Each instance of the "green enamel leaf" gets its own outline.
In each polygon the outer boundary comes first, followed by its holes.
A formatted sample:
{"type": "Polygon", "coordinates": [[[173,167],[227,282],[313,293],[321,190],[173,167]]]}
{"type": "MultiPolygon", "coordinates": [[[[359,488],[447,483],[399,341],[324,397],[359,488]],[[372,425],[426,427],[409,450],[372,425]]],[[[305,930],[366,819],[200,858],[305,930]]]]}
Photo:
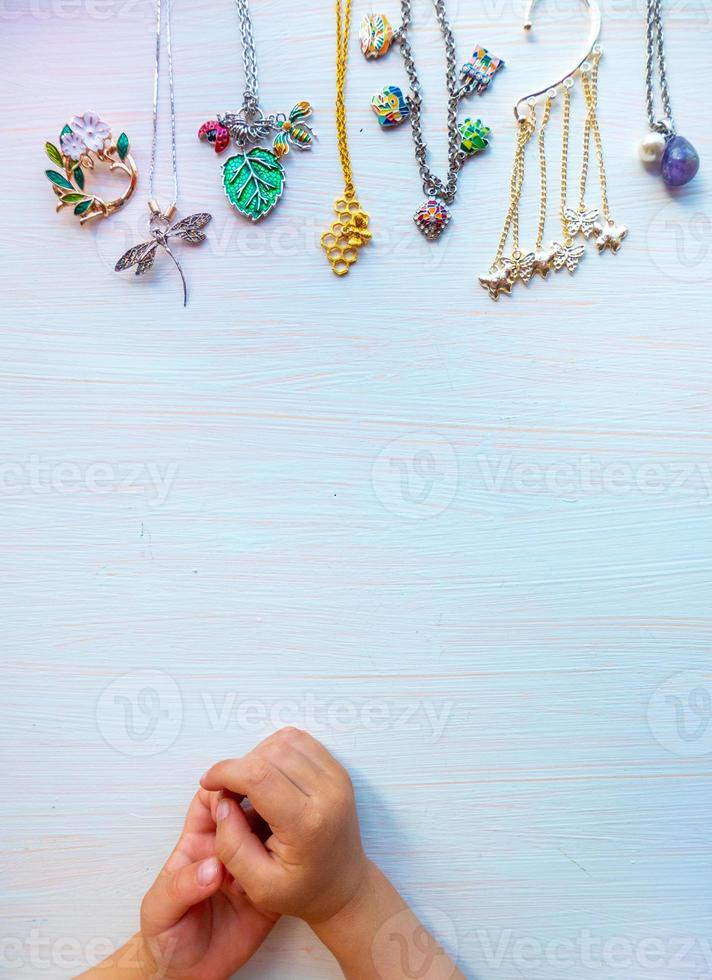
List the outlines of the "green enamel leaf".
{"type": "Polygon", "coordinates": [[[70,193],[62,195],[62,200],[64,203],[71,204],[76,203],[85,199],[85,195],[81,193],[70,193]]]}
{"type": "Polygon", "coordinates": [[[61,143],[61,138],[65,135],[73,133],[69,125],[65,125],[61,131],[60,134],[60,145],[61,143]]]}
{"type": "Polygon", "coordinates": [[[85,182],[84,174],[81,167],[76,167],[73,173],[74,180],[79,188],[83,190],[85,182]]]}
{"type": "Polygon", "coordinates": [[[82,215],[88,210],[92,203],[92,199],[85,199],[74,208],[74,215],[82,215]]]}
{"type": "Polygon", "coordinates": [[[63,166],[62,156],[58,148],[50,142],[46,142],[46,153],[50,160],[56,165],[63,166]]]}
{"type": "Polygon", "coordinates": [[[275,206],[281,197],[285,186],[286,176],[282,166],[274,153],[262,147],[257,147],[245,154],[238,154],[228,159],[223,167],[223,182],[225,193],[230,201],[241,213],[255,222],[267,215],[275,206]]]}
{"type": "Polygon", "coordinates": [[[128,152],[129,146],[129,142],[128,138],[126,134],[122,132],[118,139],[116,144],[118,153],[121,160],[124,160],[128,152]]]}
{"type": "Polygon", "coordinates": [[[53,170],[45,171],[46,175],[51,182],[60,187],[71,191],[74,189],[71,184],[64,176],[53,170]]]}

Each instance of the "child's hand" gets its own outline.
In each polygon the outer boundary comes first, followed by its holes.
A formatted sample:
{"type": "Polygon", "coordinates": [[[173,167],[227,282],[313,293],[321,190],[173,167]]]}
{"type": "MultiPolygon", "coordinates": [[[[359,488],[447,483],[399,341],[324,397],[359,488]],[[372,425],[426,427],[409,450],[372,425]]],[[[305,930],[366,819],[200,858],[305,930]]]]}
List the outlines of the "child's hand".
{"type": "Polygon", "coordinates": [[[369,863],[363,851],[351,782],[347,773],[320,743],[304,732],[288,728],[273,735],[244,757],[215,764],[200,781],[205,790],[226,790],[246,798],[270,827],[272,835],[263,843],[253,831],[238,801],[225,797],[217,805],[216,854],[243,889],[254,906],[266,915],[291,914],[316,925],[334,917],[368,886],[369,863]]]}
{"type": "Polygon", "coordinates": [[[257,911],[226,874],[215,854],[215,827],[214,812],[218,802],[216,795],[201,790],[192,801],[181,836],[175,849],[143,901],[141,908],[141,935],[144,959],[148,961],[149,974],[170,980],[199,977],[203,980],[222,980],[230,976],[250,958],[267,936],[278,916],[257,911]]]}
{"type": "Polygon", "coordinates": [[[218,802],[217,795],[200,790],[191,803],[182,834],[175,849],[143,901],[141,908],[141,931],[128,943],[102,964],[86,973],[82,977],[129,980],[196,980],[226,980],[248,960],[265,939],[278,917],[255,910],[215,856],[215,827],[214,812],[218,802]]]}

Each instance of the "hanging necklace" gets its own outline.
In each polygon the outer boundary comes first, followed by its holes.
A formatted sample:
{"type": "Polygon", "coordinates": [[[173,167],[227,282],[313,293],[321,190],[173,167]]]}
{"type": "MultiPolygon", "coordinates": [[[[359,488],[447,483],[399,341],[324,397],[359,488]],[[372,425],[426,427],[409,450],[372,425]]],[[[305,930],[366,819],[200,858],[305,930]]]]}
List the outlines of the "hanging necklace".
{"type": "Polygon", "coordinates": [[[156,36],[154,70],[153,111],[153,125],[149,185],[150,198],[148,202],[150,239],[131,248],[120,258],[115,267],[116,272],[136,266],[136,275],[142,275],[152,268],[159,246],[172,259],[180,275],[183,288],[184,307],[187,303],[187,285],[181,266],[170,246],[171,239],[179,239],[191,245],[200,244],[207,239],[202,230],[211,220],[211,215],[204,212],[193,214],[171,226],[171,222],[176,212],[178,192],[177,154],[171,30],[171,0],[166,0],[166,47],[169,85],[173,186],[173,201],[163,210],[154,197],[154,178],[157,154],[160,65],[162,38],[162,0],[156,0],[156,36]]]}
{"type": "Polygon", "coordinates": [[[693,145],[684,137],[677,135],[671,107],[667,79],[661,6],[661,0],[647,0],[646,100],[647,111],[650,133],[639,143],[639,155],[643,163],[661,172],[664,181],[669,187],[682,186],[694,178],[699,168],[699,156],[693,145]],[[663,118],[657,117],[655,107],[655,86],[656,62],[661,104],[664,112],[663,118]]]}
{"type": "Polygon", "coordinates": [[[235,0],[237,9],[243,52],[245,84],[242,109],[238,112],[227,112],[203,124],[198,131],[198,138],[213,145],[216,153],[222,153],[233,139],[239,152],[227,159],[222,169],[223,188],[229,201],[241,214],[255,222],[269,214],[282,197],[286,182],[286,173],[280,161],[289,151],[290,146],[303,150],[311,149],[315,137],[313,131],[302,121],[312,113],[310,102],[302,101],[296,104],[288,115],[281,113],[265,116],[259,107],[256,51],[248,0],[235,0]],[[269,139],[273,141],[271,149],[257,145],[269,139]]]}
{"type": "Polygon", "coordinates": [[[335,201],[334,207],[336,219],[329,229],[321,237],[321,244],[334,273],[340,277],[346,275],[358,258],[359,250],[370,241],[372,234],[368,229],[369,216],[361,207],[354,187],[348,139],[345,93],[352,5],[352,0],[345,0],[342,8],[342,0],[336,0],[336,104],[335,108],[337,137],[341,167],[344,181],[343,195],[335,201]]]}
{"type": "MultiPolygon", "coordinates": [[[[494,301],[502,294],[510,294],[517,281],[527,285],[536,274],[545,280],[551,271],[566,270],[573,275],[585,253],[585,240],[593,236],[597,251],[617,253],[628,232],[627,227],[614,222],[609,204],[602,138],[598,118],[598,73],[602,49],[598,41],[601,19],[596,0],[583,0],[592,15],[592,27],[585,53],[571,72],[552,86],[521,98],[514,108],[517,125],[517,135],[510,189],[510,203],[496,252],[488,273],[478,280],[494,301]],[[559,214],[561,233],[557,240],[544,246],[547,214],[547,164],[545,139],[554,101],[562,95],[562,116],[560,192],[559,214]],[[520,241],[520,205],[526,170],[526,148],[536,135],[538,152],[540,196],[537,232],[531,249],[522,248],[520,241]],[[585,112],[583,130],[578,202],[575,209],[568,204],[569,154],[572,92],[578,79],[583,93],[585,112]],[[599,179],[600,203],[599,207],[590,207],[586,202],[589,165],[592,145],[599,179]],[[544,97],[541,119],[537,123],[537,104],[544,97]],[[511,252],[505,253],[511,236],[511,252]]],[[[525,29],[531,29],[531,13],[536,0],[528,0],[525,29]]]]}
{"type": "Polygon", "coordinates": [[[462,66],[458,80],[454,37],[448,18],[444,0],[432,0],[446,49],[446,80],[448,96],[447,120],[448,142],[448,172],[444,180],[433,173],[428,164],[428,147],[422,131],[422,89],[409,37],[412,15],[412,0],[401,0],[401,27],[395,32],[384,15],[368,15],[362,20],[360,34],[362,51],[366,58],[379,58],[386,54],[393,43],[399,44],[410,84],[410,94],[406,97],[397,85],[388,86],[374,96],[371,104],[383,129],[390,129],[410,118],[416,159],[427,199],[414,214],[414,222],[428,240],[435,241],[452,219],[448,207],[454,202],[457,193],[458,175],[466,159],[484,150],[488,145],[491,131],[480,119],[458,122],[458,107],[463,98],[475,92],[481,95],[486,91],[496,71],[504,65],[503,60],[490,55],[485,48],[475,49],[472,61],[462,66]]]}

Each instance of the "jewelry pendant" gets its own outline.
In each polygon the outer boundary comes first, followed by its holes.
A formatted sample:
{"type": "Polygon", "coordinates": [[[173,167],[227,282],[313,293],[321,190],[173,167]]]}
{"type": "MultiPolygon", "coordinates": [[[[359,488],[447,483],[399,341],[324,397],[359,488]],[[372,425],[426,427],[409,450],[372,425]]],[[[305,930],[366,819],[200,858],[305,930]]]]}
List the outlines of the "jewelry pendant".
{"type": "Polygon", "coordinates": [[[419,229],[430,242],[438,239],[452,218],[445,204],[435,197],[431,197],[423,203],[414,215],[414,221],[419,229]]]}
{"type": "Polygon", "coordinates": [[[382,91],[372,97],[371,106],[382,128],[386,129],[398,126],[410,116],[411,111],[410,106],[406,97],[398,86],[386,86],[382,91]]]}
{"type": "Polygon", "coordinates": [[[539,275],[543,279],[547,278],[553,266],[556,250],[553,245],[546,248],[536,248],[534,254],[534,262],[532,268],[532,275],[539,275]]]}
{"type": "Polygon", "coordinates": [[[461,97],[475,93],[481,96],[486,92],[497,71],[505,66],[505,61],[492,55],[483,47],[477,47],[473,53],[471,61],[464,64],[460,70],[461,97]]]}
{"type": "Polygon", "coordinates": [[[81,225],[95,218],[105,218],[119,210],[133,194],[138,181],[138,170],[129,150],[129,139],[123,131],[114,143],[109,127],[94,112],[87,112],[80,116],[76,116],[61,130],[58,147],[50,142],[45,143],[46,153],[50,160],[64,171],[46,170],[46,174],[58,199],[56,212],[71,206],[81,225]],[[108,202],[86,190],[85,185],[86,172],[94,170],[97,163],[108,164],[110,171],[120,171],[128,177],[129,183],[120,197],[108,202]]]}
{"type": "Polygon", "coordinates": [[[666,185],[673,187],[682,186],[692,180],[698,172],[700,162],[698,153],[692,144],[685,138],[681,136],[673,136],[668,141],[662,157],[661,168],[662,177],[666,185]]]}
{"type": "Polygon", "coordinates": [[[117,262],[115,268],[117,272],[136,266],[136,275],[142,275],[152,268],[159,247],[165,251],[174,263],[180,275],[183,288],[184,306],[187,305],[187,285],[182,269],[169,244],[172,239],[179,239],[191,245],[198,245],[205,241],[207,236],[201,231],[211,220],[211,215],[207,213],[196,213],[172,225],[170,223],[175,214],[176,206],[172,205],[162,213],[156,201],[149,201],[150,214],[149,227],[152,238],[129,249],[117,262]]]}
{"type": "Polygon", "coordinates": [[[461,141],[460,147],[463,153],[469,156],[474,156],[487,148],[491,134],[491,129],[482,123],[481,119],[473,120],[467,117],[459,126],[461,141]]]}
{"type": "Polygon", "coordinates": [[[507,266],[509,270],[509,274],[512,281],[521,280],[526,286],[530,281],[534,272],[535,258],[535,252],[526,253],[514,252],[510,258],[504,258],[503,261],[507,266]]]}
{"type": "Polygon", "coordinates": [[[244,216],[256,222],[268,215],[281,199],[286,183],[286,174],[280,159],[287,155],[291,146],[304,151],[311,149],[315,136],[311,128],[302,121],[312,113],[311,104],[302,100],[286,115],[282,113],[265,117],[260,113],[249,119],[243,113],[226,113],[203,124],[198,131],[198,138],[213,145],[216,153],[221,154],[229,145],[232,138],[240,152],[228,158],[222,169],[223,188],[230,203],[244,216]],[[273,135],[271,149],[257,145],[273,135]]]}
{"type": "Polygon", "coordinates": [[[507,258],[503,258],[490,271],[488,275],[479,277],[480,284],[488,293],[492,300],[498,301],[500,294],[510,295],[513,286],[516,280],[514,275],[511,261],[507,258]]]}
{"type": "Polygon", "coordinates": [[[345,193],[344,197],[336,199],[334,208],[337,218],[328,231],[321,236],[321,244],[334,273],[340,277],[346,275],[358,258],[359,250],[371,240],[373,234],[368,230],[369,216],[362,209],[359,202],[356,198],[345,193]]]}
{"type": "Polygon", "coordinates": [[[587,239],[596,231],[600,216],[597,209],[587,209],[585,204],[581,204],[576,210],[567,206],[564,210],[564,219],[569,237],[574,238],[578,233],[587,239]]]}
{"type": "Polygon", "coordinates": [[[573,274],[576,270],[580,261],[585,253],[585,246],[582,244],[574,245],[570,243],[564,243],[552,242],[553,254],[552,262],[554,270],[559,271],[565,267],[570,274],[573,274]]]}
{"type": "Polygon", "coordinates": [[[594,240],[600,254],[607,249],[613,253],[617,253],[628,233],[628,229],[626,226],[617,224],[610,219],[606,219],[605,223],[598,221],[594,227],[598,237],[594,240]]]}
{"type": "Polygon", "coordinates": [[[393,40],[394,30],[387,17],[382,14],[365,15],[360,23],[359,36],[362,53],[368,59],[379,58],[387,54],[393,40]]]}

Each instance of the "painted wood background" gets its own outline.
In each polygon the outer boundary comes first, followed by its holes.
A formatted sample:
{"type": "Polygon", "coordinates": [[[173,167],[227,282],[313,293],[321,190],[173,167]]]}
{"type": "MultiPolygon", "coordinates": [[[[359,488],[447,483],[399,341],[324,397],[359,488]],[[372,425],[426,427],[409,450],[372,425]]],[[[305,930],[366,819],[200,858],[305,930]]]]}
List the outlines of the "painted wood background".
{"type": "MultiPolygon", "coordinates": [[[[614,213],[631,231],[618,257],[589,255],[575,277],[536,284],[495,306],[476,284],[494,249],[505,207],[513,142],[512,103],[572,63],[587,32],[583,9],[560,0],[541,9],[533,38],[521,32],[522,7],[507,0],[449,0],[462,58],[482,42],[509,62],[484,100],[469,104],[496,132],[489,152],[466,165],[451,227],[437,247],[421,239],[410,218],[422,198],[407,130],[380,133],[368,105],[373,90],[404,77],[398,58],[366,64],[353,44],[348,103],[355,173],[376,237],[345,281],[333,277],[317,244],[340,186],[332,113],[333,12],[327,0],[253,0],[264,106],[276,111],[311,98],[320,141],[310,156],[289,156],[287,197],[267,222],[251,228],[230,212],[219,185],[219,161],[195,136],[201,122],[239,104],[242,81],[234,11],[227,0],[175,0],[175,43],[182,212],[212,210],[209,244],[184,256],[191,304],[182,310],[176,276],[165,262],[142,282],[111,271],[118,255],[145,233],[146,179],[126,211],[94,229],[54,214],[42,145],[74,114],[93,108],[129,137],[145,179],[150,141],[152,10],[150,0],[1,0],[4,203],[2,211],[0,339],[3,693],[2,976],[69,977],[134,931],[139,900],[173,842],[200,773],[216,758],[241,753],[283,722],[305,725],[354,772],[368,848],[476,980],[664,980],[712,977],[709,816],[712,794],[710,316],[712,217],[709,189],[710,0],[665,4],[672,92],[679,126],[704,157],[699,180],[674,197],[638,166],[635,144],[645,128],[642,0],[606,0],[600,98],[614,213]]],[[[248,978],[334,978],[332,959],[298,922],[284,921],[243,974],[248,978]]],[[[415,45],[423,70],[433,161],[444,164],[442,52],[433,15],[417,3],[415,45]]],[[[169,191],[167,128],[163,127],[160,197],[169,191]]],[[[530,182],[525,211],[531,222],[536,191],[530,182]]]]}

